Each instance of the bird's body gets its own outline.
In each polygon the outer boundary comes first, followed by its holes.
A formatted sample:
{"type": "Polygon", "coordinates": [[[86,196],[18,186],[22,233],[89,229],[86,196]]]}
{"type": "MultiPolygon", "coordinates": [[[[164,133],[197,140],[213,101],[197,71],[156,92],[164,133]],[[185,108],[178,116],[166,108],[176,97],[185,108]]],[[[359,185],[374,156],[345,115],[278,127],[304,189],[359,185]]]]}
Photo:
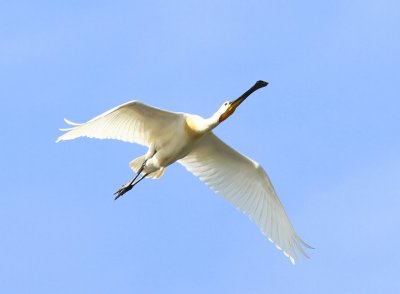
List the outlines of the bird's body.
{"type": "Polygon", "coordinates": [[[157,178],[161,177],[165,169],[174,162],[178,162],[245,213],[258,225],[264,234],[293,261],[299,257],[298,252],[306,256],[302,246],[309,247],[296,234],[266,173],[258,163],[234,150],[218,138],[211,130],[217,126],[234,112],[237,107],[252,93],[258,89],[268,84],[260,80],[249,90],[233,102],[225,102],[216,113],[209,118],[203,118],[197,115],[165,111],[136,101],[132,101],[116,107],[102,114],[83,124],[78,124],[64,120],[73,127],[61,130],[68,131],[58,138],[57,142],[82,137],[105,139],[116,139],[128,142],[141,144],[148,147],[147,153],[133,160],[130,164],[136,175],[132,180],[116,192],[118,198],[131,189],[135,185],[144,178],[157,178]],[[137,177],[142,174],[141,178],[137,181],[137,177]]]}

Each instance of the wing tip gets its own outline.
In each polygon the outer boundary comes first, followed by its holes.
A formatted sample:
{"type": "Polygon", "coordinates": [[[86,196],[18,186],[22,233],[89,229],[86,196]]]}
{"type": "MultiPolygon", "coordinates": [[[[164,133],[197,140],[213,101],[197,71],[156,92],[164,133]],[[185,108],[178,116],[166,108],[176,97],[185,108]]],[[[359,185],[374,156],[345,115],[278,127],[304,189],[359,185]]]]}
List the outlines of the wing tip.
{"type": "MultiPolygon", "coordinates": [[[[82,125],[81,124],[74,122],[66,118],[63,118],[64,122],[68,124],[69,126],[73,126],[72,127],[66,128],[59,128],[59,130],[63,132],[67,132],[72,130],[78,126],[82,125]]],[[[55,143],[66,140],[64,136],[67,134],[63,134],[56,139],[55,143]]]]}
{"type": "Polygon", "coordinates": [[[300,241],[302,245],[308,248],[309,249],[313,250],[316,249],[305,242],[301,239],[299,238],[300,241]]]}
{"type": "Polygon", "coordinates": [[[55,143],[59,143],[59,142],[67,140],[65,138],[65,134],[60,136],[56,139],[55,143]]]}
{"type": "Polygon", "coordinates": [[[307,259],[311,259],[309,255],[306,253],[304,248],[302,247],[305,247],[309,249],[316,249],[305,242],[299,237],[296,234],[294,242],[290,244],[289,249],[286,248],[284,249],[280,246],[269,236],[264,233],[269,241],[275,245],[275,247],[283,253],[285,257],[289,258],[290,262],[294,265],[296,265],[296,261],[301,262],[301,257],[303,256],[307,258],[307,259]],[[299,253],[301,254],[296,254],[299,253]]]}
{"type": "Polygon", "coordinates": [[[70,120],[66,118],[64,118],[64,122],[71,126],[78,126],[82,124],[78,123],[77,123],[70,120]]]}

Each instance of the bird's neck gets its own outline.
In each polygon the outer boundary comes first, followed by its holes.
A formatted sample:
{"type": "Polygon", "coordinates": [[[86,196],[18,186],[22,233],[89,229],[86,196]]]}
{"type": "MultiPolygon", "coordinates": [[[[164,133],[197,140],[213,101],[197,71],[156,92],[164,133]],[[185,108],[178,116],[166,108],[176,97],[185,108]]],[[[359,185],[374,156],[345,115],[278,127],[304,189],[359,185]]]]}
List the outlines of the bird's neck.
{"type": "Polygon", "coordinates": [[[204,119],[206,128],[205,132],[213,130],[214,128],[218,126],[220,122],[219,121],[219,115],[215,114],[209,118],[204,119]]]}
{"type": "Polygon", "coordinates": [[[202,136],[204,134],[211,131],[213,129],[219,124],[218,117],[215,115],[211,116],[213,117],[208,118],[204,118],[197,116],[190,116],[186,118],[186,130],[189,135],[189,136],[194,137],[202,136]]]}

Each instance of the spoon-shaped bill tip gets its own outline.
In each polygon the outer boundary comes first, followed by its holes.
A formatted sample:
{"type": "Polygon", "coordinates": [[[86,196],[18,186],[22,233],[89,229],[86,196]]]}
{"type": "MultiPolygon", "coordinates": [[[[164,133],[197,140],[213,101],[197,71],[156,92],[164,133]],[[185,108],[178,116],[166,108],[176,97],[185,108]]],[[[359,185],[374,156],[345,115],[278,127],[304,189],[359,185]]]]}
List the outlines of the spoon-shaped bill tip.
{"type": "Polygon", "coordinates": [[[261,88],[267,86],[268,84],[269,83],[261,80],[260,80],[258,81],[257,81],[255,85],[257,88],[261,88]]]}

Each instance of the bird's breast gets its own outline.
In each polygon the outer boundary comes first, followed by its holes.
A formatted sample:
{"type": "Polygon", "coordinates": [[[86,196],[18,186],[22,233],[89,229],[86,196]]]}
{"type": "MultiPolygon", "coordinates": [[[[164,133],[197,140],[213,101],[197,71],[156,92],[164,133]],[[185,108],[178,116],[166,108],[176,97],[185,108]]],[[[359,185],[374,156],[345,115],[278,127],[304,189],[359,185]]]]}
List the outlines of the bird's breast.
{"type": "Polygon", "coordinates": [[[198,124],[193,118],[189,117],[188,116],[185,120],[184,125],[184,130],[186,134],[189,138],[196,139],[200,137],[202,135],[200,131],[199,133],[199,128],[198,124]]]}
{"type": "Polygon", "coordinates": [[[185,119],[179,123],[173,126],[168,130],[168,134],[164,134],[159,137],[155,145],[156,152],[155,157],[160,166],[165,167],[186,156],[192,149],[196,144],[202,135],[197,129],[194,121],[189,119],[185,119]]]}

